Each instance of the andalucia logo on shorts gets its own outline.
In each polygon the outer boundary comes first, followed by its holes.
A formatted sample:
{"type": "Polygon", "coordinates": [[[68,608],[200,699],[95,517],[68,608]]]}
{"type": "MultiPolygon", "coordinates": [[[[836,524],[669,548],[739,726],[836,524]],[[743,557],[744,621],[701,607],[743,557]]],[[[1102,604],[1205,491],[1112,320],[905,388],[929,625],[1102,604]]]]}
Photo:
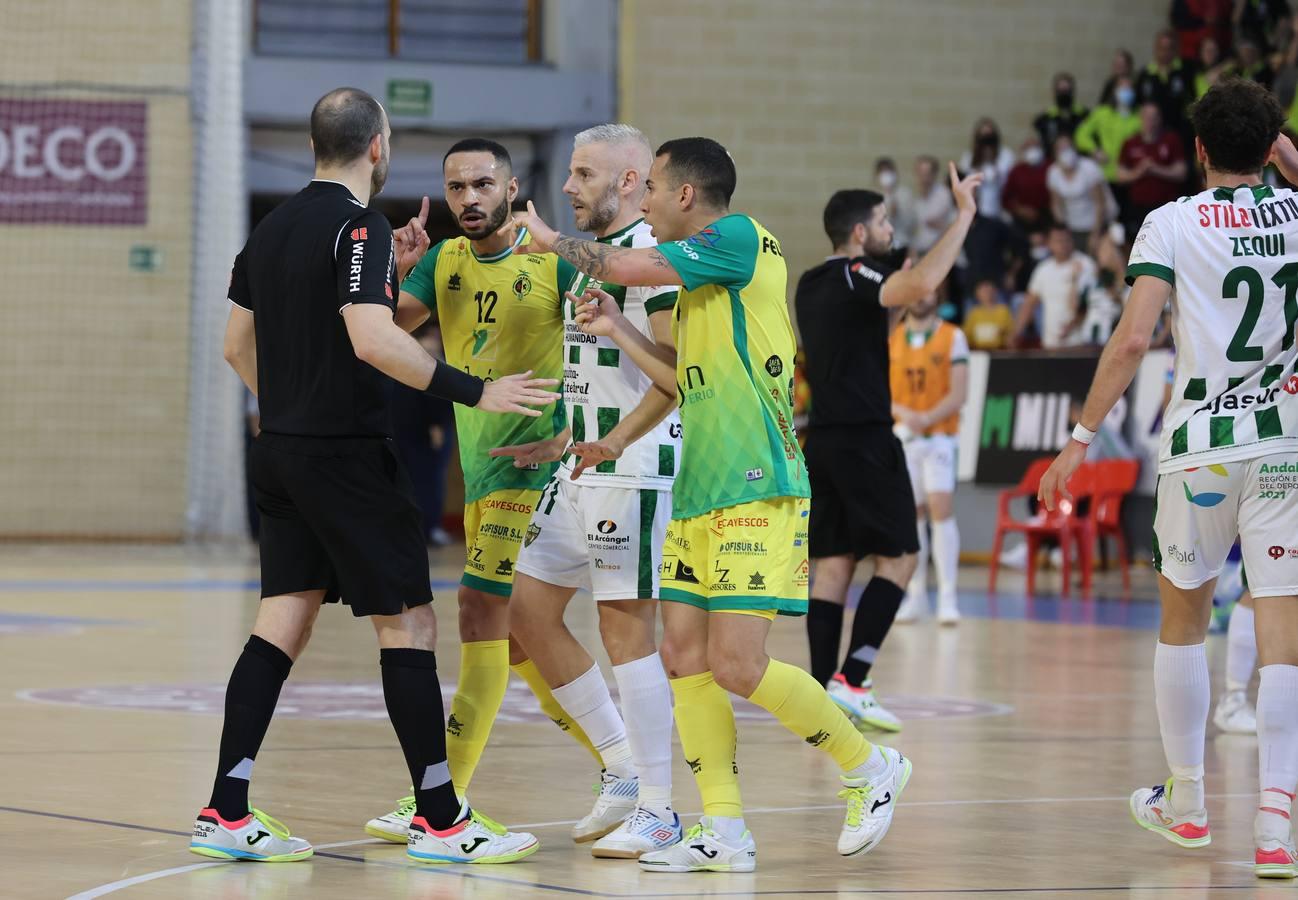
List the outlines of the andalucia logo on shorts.
{"type": "Polygon", "coordinates": [[[520,272],[512,285],[512,290],[517,300],[522,300],[532,291],[532,282],[529,275],[524,272],[520,272]]]}
{"type": "MultiPolygon", "coordinates": [[[[1222,502],[1226,497],[1225,493],[1211,492],[1193,493],[1187,483],[1183,481],[1183,489],[1188,503],[1203,508],[1212,508],[1222,502]]],[[[1228,472],[1226,468],[1218,463],[1205,467],[1214,474],[1224,478],[1228,477],[1228,472]]],[[[1199,470],[1196,468],[1186,469],[1186,472],[1193,472],[1199,470]]]]}

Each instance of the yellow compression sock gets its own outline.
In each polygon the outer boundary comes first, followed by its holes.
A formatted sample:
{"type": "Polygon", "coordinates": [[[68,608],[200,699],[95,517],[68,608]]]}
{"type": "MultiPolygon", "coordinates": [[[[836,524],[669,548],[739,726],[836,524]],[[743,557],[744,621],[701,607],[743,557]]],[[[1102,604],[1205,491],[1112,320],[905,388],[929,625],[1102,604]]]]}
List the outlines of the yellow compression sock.
{"type": "Polygon", "coordinates": [[[684,755],[696,780],[705,815],[739,818],[743,815],[735,754],[737,737],[733,710],[729,695],[715,682],[711,671],[669,680],[675,699],[674,716],[684,755]]]}
{"type": "Polygon", "coordinates": [[[603,762],[600,755],[576,720],[569,716],[555,698],[550,688],[531,659],[527,659],[523,663],[509,667],[526,682],[538,700],[542,712],[562,730],[567,733],[591,754],[599,768],[603,769],[603,762]]]}
{"type": "Polygon", "coordinates": [[[458,796],[463,797],[484,751],[491,729],[504,697],[509,677],[509,640],[494,640],[462,643],[459,678],[447,723],[447,756],[453,783],[458,796]]]}
{"type": "Polygon", "coordinates": [[[771,659],[760,683],[749,699],[753,703],[767,710],[788,729],[816,748],[829,754],[844,771],[849,771],[863,764],[873,751],[873,745],[861,735],[813,677],[800,668],[771,659]]]}

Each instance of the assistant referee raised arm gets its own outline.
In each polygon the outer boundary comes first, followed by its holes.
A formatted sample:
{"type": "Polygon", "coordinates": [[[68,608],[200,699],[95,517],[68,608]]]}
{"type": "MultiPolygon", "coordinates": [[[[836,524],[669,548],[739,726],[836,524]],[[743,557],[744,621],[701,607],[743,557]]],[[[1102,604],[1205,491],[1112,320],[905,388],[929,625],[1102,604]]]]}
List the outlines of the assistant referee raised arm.
{"type": "Polygon", "coordinates": [[[225,342],[225,356],[260,401],[262,429],[250,457],[251,478],[261,519],[261,601],[254,629],[229,679],[217,773],[210,803],[195,819],[191,851],[222,859],[285,861],[310,857],[313,848],[247,802],[252,767],[291,665],[304,648],[322,603],[343,600],[356,616],[370,616],[378,636],[385,702],[415,785],[416,809],[406,853],[416,860],[437,862],[511,862],[536,850],[532,835],[507,833],[477,816],[455,794],[446,763],[444,713],[433,651],[436,635],[425,543],[409,477],[392,451],[383,377],[488,411],[535,415],[558,396],[541,388],[557,383],[516,374],[487,383],[432,358],[394,322],[398,275],[425,246],[408,225],[399,241],[382,215],[366,207],[387,176],[390,127],[382,105],[363,91],[342,87],[320,98],[311,114],[311,140],[317,169],[310,184],[262,220],[235,261],[229,293],[232,306],[225,342]]]}

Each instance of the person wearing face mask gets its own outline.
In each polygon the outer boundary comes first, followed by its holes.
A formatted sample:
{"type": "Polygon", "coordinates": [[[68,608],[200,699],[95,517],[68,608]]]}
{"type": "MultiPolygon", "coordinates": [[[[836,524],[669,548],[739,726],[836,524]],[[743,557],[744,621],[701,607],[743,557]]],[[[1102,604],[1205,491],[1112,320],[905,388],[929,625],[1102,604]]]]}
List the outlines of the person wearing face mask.
{"type": "Polygon", "coordinates": [[[1074,245],[1083,250],[1090,248],[1092,236],[1098,237],[1116,212],[1100,166],[1093,160],[1079,154],[1070,137],[1062,136],[1056,140],[1054,162],[1050,167],[1047,178],[1054,221],[1062,224],[1073,233],[1074,245]]]}
{"type": "Polygon", "coordinates": [[[1001,193],[1006,180],[1015,162],[1013,151],[1002,143],[999,129],[994,120],[983,116],[975,125],[971,148],[962,155],[959,164],[960,170],[966,172],[978,171],[984,178],[978,194],[978,207],[980,215],[996,218],[1002,217],[1001,193]]]}
{"type": "Polygon", "coordinates": [[[1140,131],[1140,118],[1135,107],[1135,94],[1134,82],[1130,76],[1120,76],[1115,81],[1111,101],[1096,107],[1079,126],[1073,138],[1078,151],[1090,155],[1103,169],[1105,180],[1112,186],[1117,180],[1118,157],[1126,140],[1140,131]]]}
{"type": "Polygon", "coordinates": [[[882,194],[894,227],[893,246],[894,251],[903,251],[913,245],[917,224],[914,194],[909,187],[901,183],[895,163],[891,157],[879,157],[875,167],[875,179],[878,192],[882,194]]]}
{"type": "Polygon", "coordinates": [[[1018,163],[1010,171],[1002,188],[1001,205],[1021,232],[1028,233],[1037,228],[1048,218],[1050,207],[1050,196],[1047,184],[1048,164],[1039,137],[1033,133],[1023,142],[1018,163]]]}
{"type": "Polygon", "coordinates": [[[1085,106],[1077,103],[1075,99],[1075,78],[1071,73],[1060,72],[1053,78],[1054,104],[1037,116],[1033,124],[1040,138],[1043,148],[1054,148],[1056,140],[1061,136],[1072,136],[1078,126],[1086,117],[1089,111],[1085,106]]]}
{"type": "Polygon", "coordinates": [[[1125,49],[1118,49],[1115,53],[1111,66],[1111,72],[1102,89],[1099,100],[1100,104],[1112,104],[1118,80],[1124,77],[1133,78],[1135,73],[1134,64],[1134,59],[1130,51],[1125,49]]]}

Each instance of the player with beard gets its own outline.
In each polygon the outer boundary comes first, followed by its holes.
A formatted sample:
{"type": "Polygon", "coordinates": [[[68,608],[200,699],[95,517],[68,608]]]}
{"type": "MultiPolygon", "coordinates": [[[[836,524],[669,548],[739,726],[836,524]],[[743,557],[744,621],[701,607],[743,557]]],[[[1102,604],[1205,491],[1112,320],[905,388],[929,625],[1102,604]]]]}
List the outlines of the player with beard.
{"type": "MultiPolygon", "coordinates": [[[[517,466],[543,464],[560,459],[570,440],[580,443],[593,439],[616,443],[619,458],[588,466],[568,457],[543,493],[520,552],[510,611],[511,631],[536,663],[560,704],[571,714],[600,751],[605,771],[595,809],[572,828],[577,842],[594,841],[593,856],[631,859],[677,842],[682,833],[671,804],[671,690],[654,640],[663,543],[671,513],[671,489],[680,454],[680,423],[673,394],[655,389],[649,377],[610,338],[584,334],[575,321],[575,303],[565,302],[565,394],[571,428],[552,440],[501,448],[493,454],[513,457],[517,466]],[[578,588],[590,590],[597,604],[601,635],[617,680],[625,723],[595,662],[564,624],[564,611],[578,588]]],[[[609,123],[576,134],[565,193],[571,198],[578,229],[594,234],[601,245],[634,248],[657,246],[640,208],[654,154],[645,136],[632,126],[609,123]]],[[[674,353],[671,325],[677,286],[622,287],[579,274],[562,285],[575,297],[596,286],[614,296],[626,320],[662,352],[674,353]]]]}
{"type": "MultiPolygon", "coordinates": [[[[512,255],[508,237],[498,233],[519,190],[507,149],[495,141],[473,137],[453,144],[443,160],[445,198],[464,235],[439,242],[421,258],[401,284],[396,321],[410,331],[436,312],[448,362],[490,382],[502,372],[530,371],[538,377],[562,378],[562,314],[560,283],[570,283],[573,270],[552,254],[512,255]]],[[[551,440],[566,429],[566,415],[561,403],[541,418],[484,416],[471,409],[456,409],[456,426],[465,487],[466,562],[458,593],[461,652],[459,679],[447,723],[447,757],[455,790],[463,797],[481,756],[506,691],[511,665],[533,689],[549,717],[584,744],[597,761],[599,756],[578,726],[570,722],[532,662],[509,637],[508,602],[514,579],[514,568],[534,507],[555,469],[554,463],[533,463],[517,468],[512,459],[489,456],[493,448],[551,440]]],[[[366,832],[394,843],[405,841],[412,811],[412,799],[404,798],[393,812],[369,821],[366,832]]]]}

